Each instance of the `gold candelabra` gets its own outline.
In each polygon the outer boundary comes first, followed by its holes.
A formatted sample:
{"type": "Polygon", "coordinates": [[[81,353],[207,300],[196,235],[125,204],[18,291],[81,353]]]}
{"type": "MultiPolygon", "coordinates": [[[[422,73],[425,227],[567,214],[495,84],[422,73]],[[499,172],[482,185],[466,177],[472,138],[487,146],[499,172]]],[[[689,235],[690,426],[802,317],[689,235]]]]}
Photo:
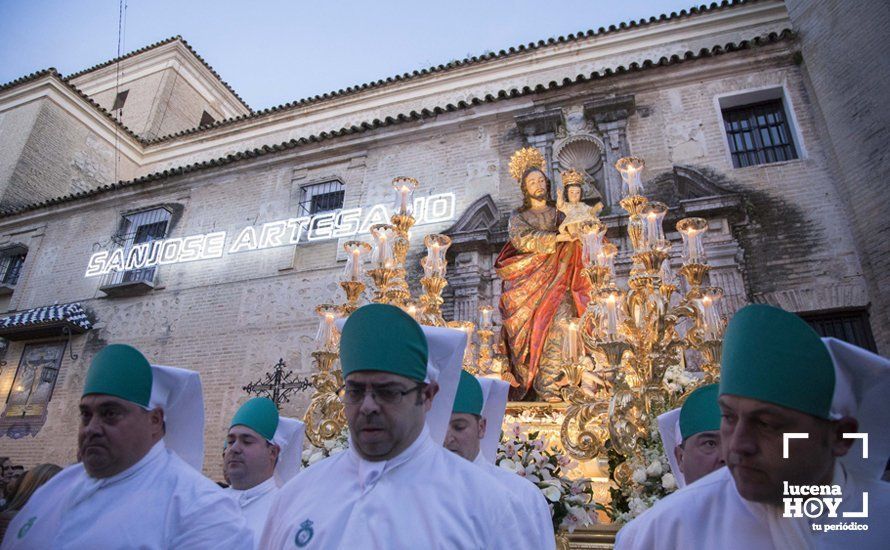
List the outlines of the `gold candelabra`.
{"type": "Polygon", "coordinates": [[[341,372],[333,367],[338,356],[338,335],[334,322],[342,314],[343,308],[333,304],[323,304],[316,307],[316,312],[321,318],[316,339],[321,345],[312,355],[317,371],[311,378],[315,392],[304,416],[305,433],[310,442],[317,447],[323,447],[325,441],[333,438],[340,434],[346,422],[343,408],[338,398],[337,392],[343,382],[341,372]]]}
{"type": "MultiPolygon", "coordinates": [[[[410,231],[416,220],[413,214],[413,194],[419,184],[415,178],[397,177],[392,182],[395,197],[390,224],[375,224],[370,227],[372,243],[356,240],[344,243],[347,260],[340,286],[345,295],[345,303],[338,306],[323,304],[316,310],[321,317],[316,343],[318,350],[312,353],[317,371],[312,380],[315,390],[304,418],[307,437],[315,446],[323,446],[323,441],[339,434],[345,428],[345,417],[337,393],[343,382],[339,371],[333,367],[338,357],[337,332],[333,322],[338,318],[346,317],[357,309],[366,290],[372,290],[371,302],[394,305],[403,309],[421,324],[433,326],[447,326],[440,309],[443,304],[442,293],[447,285],[446,275],[447,267],[446,253],[452,241],[447,235],[435,234],[427,235],[424,240],[427,254],[420,262],[424,275],[419,282],[423,292],[417,300],[413,300],[408,282],[406,264],[410,243],[410,231]]],[[[472,368],[473,350],[470,344],[465,355],[467,368],[472,368]]],[[[490,342],[493,332],[488,330],[486,356],[492,358],[490,342]]],[[[459,327],[471,334],[473,329],[472,322],[459,327]]]]}
{"type": "Polygon", "coordinates": [[[563,322],[563,354],[565,377],[569,384],[562,389],[562,396],[569,404],[560,433],[563,446],[575,459],[591,459],[603,454],[607,444],[626,457],[636,453],[641,441],[648,438],[652,417],[675,404],[677,397],[668,392],[662,380],[669,366],[681,364],[683,351],[693,349],[701,353],[704,359],[702,383],[710,383],[718,377],[724,320],[720,317],[718,306],[724,292],[720,288],[704,286],[708,270],[702,238],[709,225],[702,218],[684,218],[675,225],[683,240],[683,264],[679,274],[686,280],[687,292],[681,295],[670,265],[671,242],[666,239],[662,225],[668,206],[642,196],[641,172],[645,163],[639,158],[625,157],[615,164],[625,183],[620,205],[628,212],[628,235],[632,250],[632,267],[624,289],[616,278],[614,261],[619,249],[606,238],[607,226],[598,220],[585,222],[581,228],[584,273],[593,288],[589,302],[581,317],[563,322]]]}

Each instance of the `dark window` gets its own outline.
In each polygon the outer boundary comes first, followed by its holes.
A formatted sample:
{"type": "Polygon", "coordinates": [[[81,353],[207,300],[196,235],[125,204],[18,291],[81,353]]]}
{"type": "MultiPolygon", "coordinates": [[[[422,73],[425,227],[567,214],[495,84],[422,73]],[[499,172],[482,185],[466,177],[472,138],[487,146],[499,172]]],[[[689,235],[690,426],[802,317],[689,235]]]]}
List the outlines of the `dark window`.
{"type": "Polygon", "coordinates": [[[313,215],[319,213],[334,211],[342,208],[345,195],[345,191],[342,182],[336,180],[302,187],[301,200],[299,207],[299,215],[313,215]]]}
{"type": "Polygon", "coordinates": [[[117,110],[122,109],[124,105],[128,95],[128,90],[124,90],[126,91],[119,92],[116,97],[113,105],[112,110],[117,110]]]}
{"type": "Polygon", "coordinates": [[[206,111],[203,111],[199,125],[200,126],[205,126],[213,124],[215,122],[215,118],[210,114],[206,111]]]}
{"type": "Polygon", "coordinates": [[[11,286],[16,285],[20,275],[22,267],[24,263],[26,255],[22,253],[23,254],[16,254],[3,257],[0,263],[0,274],[2,274],[2,283],[11,286]]]}
{"type": "MultiPolygon", "coordinates": [[[[165,238],[168,220],[161,220],[159,221],[151,221],[137,227],[135,233],[132,245],[137,245],[165,238]]],[[[137,269],[124,272],[123,282],[144,281],[151,281],[154,276],[154,267],[151,268],[137,269]]]]}
{"type": "Polygon", "coordinates": [[[870,325],[867,311],[861,307],[856,309],[803,313],[799,315],[819,334],[824,337],[833,337],[866,349],[876,353],[877,351],[870,325]]]}
{"type": "Polygon", "coordinates": [[[734,168],[738,168],[797,159],[797,154],[781,98],[759,103],[723,109],[723,117],[734,168]]]}
{"type": "MultiPolygon", "coordinates": [[[[121,233],[113,237],[112,242],[114,247],[124,248],[124,257],[128,258],[131,250],[135,246],[166,238],[170,217],[170,211],[164,208],[156,208],[124,216],[121,233]]],[[[136,282],[153,282],[155,273],[157,267],[147,267],[139,269],[132,269],[124,271],[112,271],[107,274],[101,286],[105,286],[136,282]]],[[[145,253],[151,258],[152,250],[150,245],[145,253]]]]}

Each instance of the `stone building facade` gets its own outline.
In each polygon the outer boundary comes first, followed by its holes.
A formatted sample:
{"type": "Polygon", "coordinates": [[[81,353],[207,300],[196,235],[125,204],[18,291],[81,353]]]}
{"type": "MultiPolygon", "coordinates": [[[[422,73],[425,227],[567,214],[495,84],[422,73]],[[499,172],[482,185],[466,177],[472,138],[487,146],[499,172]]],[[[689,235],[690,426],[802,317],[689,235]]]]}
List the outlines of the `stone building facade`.
{"type": "MultiPolygon", "coordinates": [[[[0,419],[0,449],[19,463],[74,461],[77,405],[89,361],[108,342],[131,342],[156,362],[200,371],[205,393],[205,471],[218,478],[226,422],[246,396],[241,387],[259,378],[281,358],[301,376],[311,373],[316,304],[343,300],[337,282],[344,263],[339,240],[318,226],[294,246],[269,232],[301,216],[323,211],[371,213],[375,204],[389,203],[393,176],[415,176],[425,217],[413,231],[409,262],[417,267],[425,234],[446,233],[452,237],[445,314],[450,319],[474,319],[479,305],[496,303],[501,289],[492,265],[506,238],[506,219],[522,200],[506,169],[511,152],[526,144],[544,151],[552,177],[569,164],[586,169],[608,209],[602,215],[621,250],[628,249],[615,160],[630,153],[646,159],[646,193],[669,204],[668,236],[680,246],[672,223],[690,214],[707,218],[711,282],[726,289],[725,314],[749,302],[773,303],[802,314],[823,330],[848,330],[886,353],[890,336],[877,320],[887,317],[880,265],[888,246],[869,238],[880,218],[866,211],[854,222],[849,210],[887,198],[886,184],[867,197],[850,193],[847,150],[824,132],[829,116],[821,103],[826,79],[813,77],[815,66],[784,2],[762,0],[719,4],[523,46],[254,112],[179,36],[65,78],[52,69],[0,86],[0,275],[0,335],[5,339],[0,394],[8,399],[0,419]],[[731,152],[725,119],[765,106],[784,117],[783,138],[793,157],[739,167],[731,152]],[[86,277],[95,260],[146,238],[193,238],[194,254],[184,261],[183,249],[155,268],[86,277]]],[[[301,415],[309,397],[303,392],[284,405],[285,414],[301,415]]],[[[618,258],[621,273],[630,267],[626,253],[618,258]]]]}

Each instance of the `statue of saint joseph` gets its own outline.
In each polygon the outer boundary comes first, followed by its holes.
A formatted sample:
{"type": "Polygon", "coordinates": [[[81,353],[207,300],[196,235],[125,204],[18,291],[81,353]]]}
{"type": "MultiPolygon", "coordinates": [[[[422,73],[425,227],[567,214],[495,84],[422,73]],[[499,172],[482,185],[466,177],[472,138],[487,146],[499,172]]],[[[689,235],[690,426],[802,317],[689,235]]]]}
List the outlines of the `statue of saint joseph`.
{"type": "Polygon", "coordinates": [[[545,159],[536,148],[528,147],[517,151],[510,159],[510,174],[520,185],[524,200],[522,206],[509,218],[509,239],[497,259],[495,266],[504,286],[500,301],[500,311],[503,322],[502,335],[510,363],[510,369],[518,384],[511,389],[511,399],[527,399],[533,389],[538,401],[561,402],[560,388],[567,383],[562,368],[562,332],[558,327],[558,320],[580,317],[589,301],[592,288],[588,279],[582,275],[582,247],[576,236],[558,231],[565,216],[555,206],[551,198],[551,184],[544,171],[545,159]]]}

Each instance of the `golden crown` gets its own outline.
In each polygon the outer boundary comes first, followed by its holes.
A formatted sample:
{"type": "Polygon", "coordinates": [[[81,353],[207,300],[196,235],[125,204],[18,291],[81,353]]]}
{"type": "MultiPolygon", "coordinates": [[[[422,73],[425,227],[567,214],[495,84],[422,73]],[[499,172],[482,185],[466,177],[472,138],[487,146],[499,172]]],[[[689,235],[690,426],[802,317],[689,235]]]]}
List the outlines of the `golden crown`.
{"type": "Polygon", "coordinates": [[[529,168],[534,167],[543,170],[546,162],[541,152],[537,149],[533,147],[525,147],[515,152],[511,157],[509,164],[509,168],[510,174],[516,181],[521,183],[522,176],[529,168]]]}
{"type": "Polygon", "coordinates": [[[585,179],[584,174],[574,169],[570,169],[561,172],[561,175],[563,186],[576,185],[582,185],[585,179]]]}

